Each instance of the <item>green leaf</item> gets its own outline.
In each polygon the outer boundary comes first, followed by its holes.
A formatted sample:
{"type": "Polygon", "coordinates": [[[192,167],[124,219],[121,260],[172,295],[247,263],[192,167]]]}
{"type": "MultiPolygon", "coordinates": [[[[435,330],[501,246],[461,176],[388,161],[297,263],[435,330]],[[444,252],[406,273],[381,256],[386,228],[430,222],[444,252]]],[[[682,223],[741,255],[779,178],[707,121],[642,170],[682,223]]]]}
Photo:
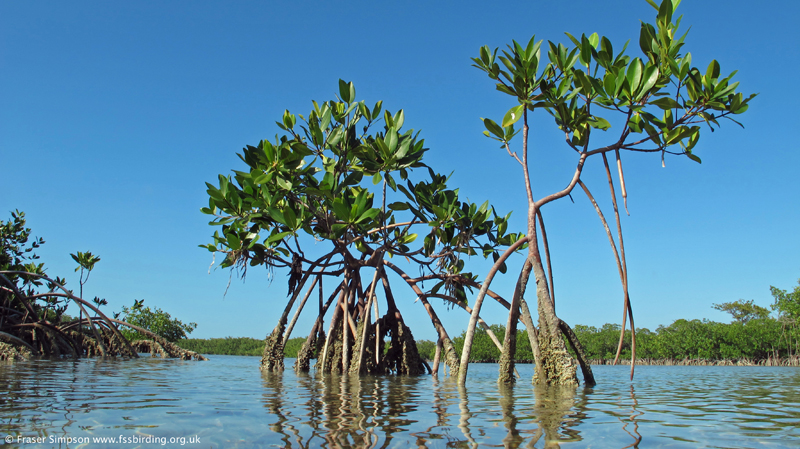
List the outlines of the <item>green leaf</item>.
{"type": "Polygon", "coordinates": [[[395,154],[395,156],[396,160],[400,160],[406,156],[410,148],[411,140],[407,138],[403,140],[404,141],[400,144],[399,148],[395,154]]]}
{"type": "Polygon", "coordinates": [[[279,223],[284,224],[286,224],[286,221],[284,217],[282,212],[280,210],[273,208],[268,208],[267,212],[271,218],[279,223]]]}
{"type": "Polygon", "coordinates": [[[517,122],[523,115],[524,105],[519,105],[510,109],[505,115],[502,122],[502,127],[506,127],[511,125],[517,122]]]}
{"type": "Polygon", "coordinates": [[[648,65],[645,69],[643,77],[643,83],[640,90],[640,97],[644,95],[654,86],[657,81],[659,77],[659,71],[657,67],[653,65],[648,65]]]}
{"type": "Polygon", "coordinates": [[[680,108],[679,103],[673,99],[668,97],[661,97],[655,100],[651,101],[650,100],[650,104],[657,106],[663,110],[667,110],[671,109],[680,108]]]}
{"type": "Polygon", "coordinates": [[[403,202],[394,202],[388,205],[389,209],[397,211],[408,210],[410,207],[407,203],[403,202]]]}
{"type": "Polygon", "coordinates": [[[350,208],[346,206],[341,198],[337,198],[333,203],[333,207],[336,218],[342,221],[346,222],[350,222],[350,208]]]}
{"type": "Polygon", "coordinates": [[[671,23],[673,11],[673,7],[672,0],[662,0],[657,17],[658,21],[666,24],[671,23]]]}
{"type": "Polygon", "coordinates": [[[297,229],[297,217],[292,208],[287,206],[283,210],[283,215],[285,220],[285,224],[292,229],[297,229]]]}
{"type": "Polygon", "coordinates": [[[390,188],[394,191],[398,190],[397,189],[396,183],[392,176],[388,173],[386,173],[385,177],[386,181],[390,188]]]}
{"type": "Polygon", "coordinates": [[[594,128],[600,129],[602,130],[606,130],[610,128],[611,124],[605,119],[601,117],[595,117],[597,116],[593,117],[587,122],[594,128]]]}
{"type": "Polygon", "coordinates": [[[718,78],[720,73],[720,66],[717,60],[712,60],[707,69],[706,78],[707,82],[718,78]]]}
{"type": "Polygon", "coordinates": [[[225,233],[226,237],[227,243],[230,248],[235,251],[240,249],[241,247],[241,241],[236,234],[232,233],[225,233]]]}
{"type": "Polygon", "coordinates": [[[596,32],[591,35],[588,38],[593,48],[597,48],[599,41],[599,36],[596,32]]]}
{"type": "Polygon", "coordinates": [[[265,240],[264,244],[267,245],[274,242],[282,240],[285,237],[292,234],[291,232],[279,232],[281,233],[276,233],[272,235],[265,240]]]}
{"type": "Polygon", "coordinates": [[[398,135],[394,127],[390,127],[386,133],[385,142],[390,154],[393,154],[397,148],[398,139],[398,135]]]}
{"type": "Polygon", "coordinates": [[[404,123],[404,113],[402,109],[395,114],[393,118],[395,127],[398,131],[401,129],[404,123]]]}
{"type": "Polygon", "coordinates": [[[387,127],[390,128],[394,127],[394,121],[392,116],[389,112],[388,110],[384,112],[384,120],[386,124],[387,127]]]}
{"type": "Polygon", "coordinates": [[[503,130],[497,123],[492,120],[487,118],[488,119],[483,119],[484,124],[487,130],[499,138],[504,140],[504,134],[503,130]]]}
{"type": "Polygon", "coordinates": [[[356,222],[356,223],[360,223],[365,221],[374,219],[380,213],[380,209],[376,208],[372,208],[367,210],[360,216],[356,222]]]}
{"type": "Polygon", "coordinates": [[[630,64],[627,73],[627,79],[629,83],[632,94],[637,91],[641,81],[643,69],[643,65],[641,60],[639,58],[635,58],[630,64]]]}
{"type": "Polygon", "coordinates": [[[377,119],[380,114],[382,106],[382,100],[376,103],[372,111],[372,115],[371,120],[373,120],[377,119]]]}
{"type": "Polygon", "coordinates": [[[369,109],[363,102],[360,102],[358,107],[361,114],[363,116],[368,120],[371,120],[371,114],[369,109]]]}
{"type": "Polygon", "coordinates": [[[270,176],[269,173],[259,172],[253,172],[252,175],[253,184],[256,185],[260,185],[265,183],[269,180],[270,176]]]}
{"type": "Polygon", "coordinates": [[[684,153],[692,160],[698,163],[702,163],[701,159],[697,156],[689,152],[684,153]]]}
{"type": "Polygon", "coordinates": [[[377,185],[378,184],[382,181],[382,177],[379,171],[377,174],[376,172],[372,179],[373,185],[377,185]]]}
{"type": "Polygon", "coordinates": [[[351,82],[348,83],[340,79],[339,82],[339,86],[340,96],[343,101],[347,103],[351,103],[355,98],[355,89],[353,83],[351,82]]]}
{"type": "Polygon", "coordinates": [[[415,233],[413,234],[406,235],[398,239],[398,243],[403,245],[411,243],[415,241],[418,236],[419,235],[415,233]]]}
{"type": "Polygon", "coordinates": [[[363,253],[367,253],[369,251],[369,247],[362,241],[364,240],[356,240],[355,245],[357,250],[363,253]]]}
{"type": "Polygon", "coordinates": [[[326,130],[330,124],[331,120],[331,109],[326,107],[322,115],[320,123],[320,127],[322,130],[326,130]]]}
{"type": "Polygon", "coordinates": [[[292,190],[292,183],[279,176],[275,178],[277,183],[279,187],[285,190],[290,191],[292,190]]]}

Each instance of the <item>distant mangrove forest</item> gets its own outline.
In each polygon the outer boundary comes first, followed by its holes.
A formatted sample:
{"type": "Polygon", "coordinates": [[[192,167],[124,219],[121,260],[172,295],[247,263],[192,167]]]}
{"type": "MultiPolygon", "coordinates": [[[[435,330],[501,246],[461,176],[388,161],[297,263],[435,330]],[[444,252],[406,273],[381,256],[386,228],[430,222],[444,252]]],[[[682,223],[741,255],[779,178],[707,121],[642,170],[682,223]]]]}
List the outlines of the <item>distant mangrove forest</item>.
{"type": "MultiPolygon", "coordinates": [[[[660,326],[654,331],[644,328],[637,328],[637,359],[641,361],[692,360],[746,362],[756,364],[765,360],[796,358],[798,353],[798,340],[793,336],[795,328],[789,328],[779,319],[764,317],[741,322],[723,323],[706,320],[677,320],[668,326],[660,326]]],[[[595,364],[604,363],[615,358],[621,325],[608,323],[601,327],[574,325],[574,330],[588,358],[595,364]]],[[[204,354],[216,354],[262,356],[266,340],[227,337],[207,339],[185,339],[177,342],[182,348],[204,354]]],[[[485,329],[477,329],[469,362],[498,362],[501,353],[485,329]]],[[[526,331],[518,331],[517,363],[530,363],[533,358],[526,331]]],[[[416,343],[420,357],[429,360],[434,360],[436,342],[420,339],[416,343]]],[[[285,349],[286,357],[295,358],[306,338],[299,337],[288,340],[285,349]]],[[[630,335],[628,332],[622,350],[622,357],[630,359],[631,351],[630,335]]],[[[464,341],[464,333],[452,340],[456,350],[461,351],[464,341]]],[[[491,325],[491,330],[497,335],[503,335],[506,329],[501,325],[491,325]]]]}

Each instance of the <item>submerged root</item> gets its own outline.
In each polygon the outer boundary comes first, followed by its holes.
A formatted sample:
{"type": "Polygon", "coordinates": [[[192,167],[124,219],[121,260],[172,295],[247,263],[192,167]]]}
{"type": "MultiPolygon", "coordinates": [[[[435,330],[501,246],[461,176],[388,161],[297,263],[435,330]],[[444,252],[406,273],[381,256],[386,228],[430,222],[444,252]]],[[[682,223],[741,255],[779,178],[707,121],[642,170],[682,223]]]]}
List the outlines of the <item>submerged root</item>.
{"type": "Polygon", "coordinates": [[[320,354],[325,340],[325,333],[320,328],[319,332],[314,333],[306,340],[298,353],[298,355],[294,365],[295,372],[306,372],[310,371],[310,360],[320,354]]]}
{"type": "Polygon", "coordinates": [[[158,343],[154,341],[150,340],[137,340],[132,343],[132,345],[137,352],[144,353],[149,352],[151,355],[151,357],[155,357],[159,356],[163,358],[167,358],[167,353],[165,349],[158,343]]]}
{"type": "Polygon", "coordinates": [[[170,342],[160,338],[159,341],[151,340],[136,340],[130,344],[137,352],[150,353],[152,357],[173,358],[179,358],[182,360],[191,360],[204,361],[209,359],[193,351],[185,350],[170,342]]]}
{"type": "Polygon", "coordinates": [[[31,351],[27,347],[23,346],[16,347],[10,344],[0,342],[0,361],[21,361],[30,359],[33,355],[31,351]]]}
{"type": "Polygon", "coordinates": [[[442,347],[445,365],[449,368],[449,375],[452,377],[457,378],[459,373],[460,365],[460,360],[457,354],[454,346],[452,342],[449,338],[445,338],[442,342],[442,347]]]}
{"type": "Polygon", "coordinates": [[[399,344],[399,356],[396,362],[396,374],[413,375],[420,375],[425,373],[425,368],[417,349],[416,342],[409,328],[402,321],[398,321],[396,329],[397,333],[397,340],[399,344]]]}
{"type": "Polygon", "coordinates": [[[405,324],[402,319],[398,319],[394,313],[390,312],[380,320],[384,323],[380,327],[391,334],[391,340],[386,350],[378,370],[382,370],[386,373],[392,373],[400,375],[420,375],[425,373],[426,369],[422,359],[417,350],[416,342],[410,329],[405,324]]]}
{"type": "Polygon", "coordinates": [[[535,375],[534,382],[542,382],[548,385],[559,385],[568,386],[578,383],[577,372],[577,363],[566,350],[563,340],[558,333],[553,339],[540,330],[539,335],[539,343],[542,362],[542,372],[535,375]]]}
{"type": "Polygon", "coordinates": [[[319,339],[317,343],[318,353],[317,361],[315,365],[317,372],[325,373],[342,374],[342,330],[341,326],[334,326],[327,338],[319,339]],[[323,354],[325,345],[328,344],[327,354],[323,354]],[[322,366],[324,361],[324,367],[322,366]],[[323,360],[324,355],[325,360],[323,360]]]}
{"type": "Polygon", "coordinates": [[[514,358],[516,354],[516,332],[513,332],[504,342],[499,362],[499,373],[498,382],[503,383],[516,383],[516,377],[514,373],[515,363],[514,358]]]}
{"type": "Polygon", "coordinates": [[[357,336],[353,346],[352,356],[349,370],[349,374],[374,373],[377,366],[375,362],[374,351],[376,326],[365,322],[361,321],[357,327],[357,336]],[[364,333],[364,326],[367,326],[366,341],[362,343],[364,333]],[[363,343],[364,347],[364,351],[363,358],[360,351],[363,343]]]}
{"type": "Polygon", "coordinates": [[[274,372],[282,372],[284,369],[284,358],[283,335],[286,326],[282,323],[280,323],[267,338],[264,351],[261,360],[260,367],[261,371],[274,372]]]}

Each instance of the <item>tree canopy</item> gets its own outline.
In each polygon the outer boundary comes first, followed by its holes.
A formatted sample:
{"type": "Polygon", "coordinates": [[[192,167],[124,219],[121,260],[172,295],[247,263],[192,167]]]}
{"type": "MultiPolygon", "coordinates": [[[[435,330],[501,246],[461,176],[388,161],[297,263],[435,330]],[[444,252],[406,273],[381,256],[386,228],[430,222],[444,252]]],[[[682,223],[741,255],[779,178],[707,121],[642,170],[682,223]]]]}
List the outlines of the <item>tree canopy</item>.
{"type": "MultiPolygon", "coordinates": [[[[502,148],[521,165],[528,204],[527,237],[530,243],[528,261],[520,276],[507,328],[507,340],[511,361],[502,368],[501,378],[512,380],[515,315],[521,313],[524,321],[531,322],[521,297],[532,271],[536,280],[540,330],[536,341],[531,340],[535,355],[540,352],[542,362],[537,364],[538,377],[546,383],[575,383],[576,362],[567,353],[561,334],[569,335],[569,327],[555,314],[555,293],[541,208],[554,201],[569,196],[579,185],[597,212],[613,249],[623,290],[623,322],[618,349],[622,347],[626,319],[630,319],[631,332],[635,331],[628,287],[627,268],[615,186],[607,156],[611,152],[616,159],[620,193],[627,212],[627,192],[622,167],[622,155],[625,151],[657,154],[664,161],[666,155],[684,156],[700,164],[701,160],[696,153],[702,124],[714,131],[723,119],[738,123],[733,117],[746,111],[755,95],[745,95],[737,91],[739,83],[732,80],[737,71],[724,75],[717,60],[710,61],[705,69],[697,68],[690,53],[683,49],[687,32],[679,33],[681,18],[674,15],[680,0],[647,1],[657,10],[655,24],[642,22],[638,42],[641,56],[626,55],[627,43],[619,49],[607,38],[596,33],[577,36],[566,33],[570,43],[542,42],[533,37],[525,44],[515,41],[500,53],[487,46],[481,48],[473,64],[494,82],[496,90],[513,98],[515,103],[500,120],[483,119],[486,136],[499,142],[502,148]],[[534,155],[529,150],[530,122],[538,117],[550,121],[564,135],[564,148],[575,154],[576,168],[563,189],[553,192],[537,192],[529,171],[534,155]],[[617,226],[616,241],[603,212],[582,177],[586,160],[593,156],[602,156],[617,226]],[[521,139],[520,153],[511,149],[521,139]]],[[[476,324],[473,319],[468,327],[464,353],[461,360],[461,377],[465,376],[471,336],[476,324]]],[[[575,348],[585,377],[592,376],[581,356],[579,348],[575,348]]],[[[480,296],[473,310],[473,318],[480,312],[480,296]]],[[[632,354],[635,359],[635,335],[632,354]]]]}
{"type": "Polygon", "coordinates": [[[713,304],[712,308],[728,313],[737,321],[742,323],[746,323],[752,319],[765,318],[769,316],[769,310],[763,307],[756,305],[753,300],[746,301],[741,299],[733,302],[727,302],[719,304],[713,304]]]}
{"type": "MultiPolygon", "coordinates": [[[[238,155],[248,169],[234,171],[232,176],[219,176],[217,185],[208,184],[209,205],[201,211],[214,217],[210,224],[221,228],[213,234],[213,243],[200,246],[225,255],[221,266],[236,269],[244,276],[248,267],[263,265],[268,269],[283,268],[289,269],[288,302],[273,336],[277,341],[302,284],[313,276],[322,296],[322,276],[335,276],[342,280],[337,291],[342,292],[336,309],[353,318],[352,328],[345,326],[342,345],[344,370],[349,362],[348,350],[358,338],[355,324],[368,321],[377,279],[382,279],[388,309],[396,316],[401,316],[389,288],[385,268],[401,275],[422,301],[452,359],[452,344],[426,296],[440,297],[454,304],[466,305],[466,290],[475,285],[477,276],[465,270],[465,256],[499,257],[499,249],[516,242],[521,235],[507,232],[509,214],[499,214],[486,202],[479,204],[461,199],[458,189],[448,187],[447,178],[422,162],[427,149],[419,132],[405,128],[404,110],[391,113],[379,101],[371,108],[363,101],[357,101],[354,83],[339,80],[339,96],[324,103],[313,102],[313,109],[305,116],[285,111],[277,125],[283,134],[247,147],[238,155]],[[420,273],[419,281],[431,280],[434,284],[425,294],[392,258],[399,258],[420,273]],[[372,284],[362,280],[361,269],[375,268],[372,284]]],[[[266,369],[282,369],[281,347],[268,340],[263,363],[266,369]]],[[[327,307],[320,298],[318,332],[327,307]]],[[[402,328],[397,328],[392,338],[398,338],[402,328]]]]}

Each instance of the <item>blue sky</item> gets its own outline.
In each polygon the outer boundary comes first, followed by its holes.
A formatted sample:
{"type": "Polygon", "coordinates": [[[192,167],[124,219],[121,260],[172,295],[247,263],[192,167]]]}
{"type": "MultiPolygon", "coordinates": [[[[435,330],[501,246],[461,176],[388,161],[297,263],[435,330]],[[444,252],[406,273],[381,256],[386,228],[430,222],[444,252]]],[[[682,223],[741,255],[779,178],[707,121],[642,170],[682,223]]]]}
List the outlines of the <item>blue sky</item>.
{"type": "MultiPolygon", "coordinates": [[[[208,269],[212,256],[196,245],[209,242],[212,229],[198,209],[208,204],[204,183],[243,166],[235,152],[279,132],[274,123],[285,109],[306,115],[313,99],[324,102],[337,93],[339,77],[355,83],[358,99],[405,111],[406,127],[421,129],[429,149],[425,161],[440,172],[454,171],[451,184],[476,203],[489,199],[501,211],[514,210],[513,229],[524,230],[525,200],[519,166],[482,134],[481,116],[499,120],[514,100],[495,91],[491,81],[470,65],[480,46],[503,47],[514,39],[526,42],[530,37],[568,43],[564,32],[606,35],[618,49],[630,38],[629,54],[636,55],[640,20],[653,21],[655,11],[643,1],[505,2],[501,7],[479,2],[350,2],[346,6],[328,2],[0,2],[0,159],[3,173],[0,213],[6,221],[14,209],[25,211],[34,233],[48,241],[39,252],[51,275],[66,276],[72,288],[79,287],[70,253],[89,250],[102,258],[87,284],[85,296],[107,298],[110,312],[141,298],[183,320],[198,322],[195,337],[249,336],[263,338],[275,324],[286,286],[284,273],[279,272],[272,286],[264,273],[252,271],[244,284],[236,278],[223,299],[229,272],[208,269]]],[[[796,2],[771,2],[768,9],[747,1],[685,0],[677,11],[692,28],[685,47],[700,68],[717,58],[725,73],[738,69],[739,91],[760,93],[742,119],[745,130],[728,121],[713,135],[705,128],[697,150],[704,164],[668,157],[665,169],[656,155],[623,155],[631,216],[623,218],[632,297],[638,326],[652,329],[680,318],[730,319],[710,305],[742,298],[770,305],[769,285],[792,289],[800,275],[800,194],[796,174],[800,161],[795,137],[798,94],[790,75],[798,72],[798,37],[794,31],[800,8],[796,2]]],[[[559,315],[569,323],[599,326],[621,320],[621,289],[608,242],[592,206],[578,193],[545,209],[554,265],[559,315]]],[[[532,131],[534,185],[540,195],[562,188],[574,168],[574,155],[562,145],[551,120],[542,113],[532,131]]],[[[585,181],[611,213],[599,160],[588,162],[585,181]]],[[[466,313],[447,310],[435,301],[451,334],[457,335],[467,325],[466,313]]],[[[422,307],[408,294],[404,298],[407,317],[424,319],[422,307]]],[[[505,323],[501,308],[488,305],[483,316],[491,323],[505,323]]],[[[498,278],[496,288],[510,295],[514,275],[498,278]]],[[[418,339],[435,336],[427,323],[413,328],[418,339]]],[[[488,265],[475,262],[474,272],[485,273],[488,265]]],[[[296,335],[307,332],[308,322],[302,321],[296,335]]],[[[519,258],[508,273],[519,271],[519,258]]]]}

